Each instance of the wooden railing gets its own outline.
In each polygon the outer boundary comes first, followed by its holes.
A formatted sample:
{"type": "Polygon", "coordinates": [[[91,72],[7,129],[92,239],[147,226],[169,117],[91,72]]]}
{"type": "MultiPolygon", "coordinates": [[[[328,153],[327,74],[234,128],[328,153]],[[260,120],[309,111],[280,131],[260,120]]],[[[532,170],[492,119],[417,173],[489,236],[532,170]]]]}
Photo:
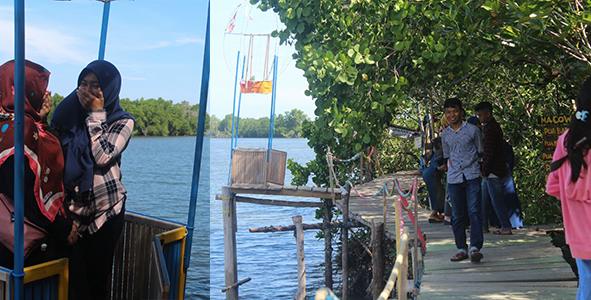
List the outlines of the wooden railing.
{"type": "Polygon", "coordinates": [[[25,299],[51,299],[68,300],[68,290],[69,270],[68,259],[62,258],[24,268],[24,283],[25,299]]]}
{"type": "Polygon", "coordinates": [[[10,275],[11,270],[1,267],[0,268],[0,298],[1,300],[5,300],[10,299],[10,293],[11,289],[10,282],[11,284],[10,275]]]}
{"type": "MultiPolygon", "coordinates": [[[[423,252],[426,248],[422,244],[422,240],[419,236],[420,232],[417,215],[418,205],[416,197],[417,187],[416,177],[409,191],[405,193],[401,191],[397,181],[394,181],[394,191],[391,192],[386,185],[382,190],[382,196],[384,199],[384,218],[383,223],[386,223],[387,204],[389,200],[393,200],[395,213],[394,215],[396,247],[396,258],[394,266],[384,287],[378,297],[374,294],[375,299],[384,300],[389,299],[395,288],[397,299],[406,300],[410,294],[413,299],[417,299],[423,267],[423,252]],[[410,228],[404,224],[403,218],[404,210],[411,212],[415,219],[414,225],[411,232],[410,228]],[[408,275],[409,266],[412,266],[412,286],[409,286],[408,275]],[[403,201],[409,207],[403,207],[402,198],[407,199],[403,201]],[[395,190],[399,196],[394,195],[395,190]],[[407,203],[409,199],[411,203],[407,203]]],[[[317,291],[315,296],[315,300],[339,300],[330,290],[325,288],[317,291]]],[[[345,204],[345,208],[349,205],[345,204]]]]}
{"type": "MultiPolygon", "coordinates": [[[[68,300],[68,259],[63,258],[24,268],[24,300],[33,299],[48,300],[52,299],[63,300],[68,300]]],[[[12,299],[12,279],[10,275],[11,270],[0,267],[0,299],[5,300],[12,299]]]]}
{"type": "Polygon", "coordinates": [[[185,239],[187,232],[185,228],[181,227],[155,236],[152,243],[152,258],[150,262],[151,266],[150,280],[149,291],[150,299],[154,298],[163,299],[183,299],[184,295],[185,273],[183,266],[185,239]]]}
{"type": "MultiPolygon", "coordinates": [[[[130,212],[125,214],[125,224],[115,252],[114,264],[110,280],[110,299],[183,299],[185,286],[184,253],[187,231],[183,225],[130,212]]],[[[68,260],[63,258],[25,268],[24,287],[25,299],[51,299],[66,300],[68,296],[68,260]]],[[[12,299],[12,285],[11,270],[0,267],[0,300],[12,299]]]]}
{"type": "Polygon", "coordinates": [[[121,237],[115,252],[114,266],[111,281],[111,299],[183,299],[185,278],[183,265],[185,239],[187,231],[183,225],[135,213],[126,213],[125,220],[126,220],[121,237]]]}
{"type": "Polygon", "coordinates": [[[379,296],[378,300],[388,300],[394,288],[396,287],[397,295],[397,299],[402,300],[407,299],[408,279],[408,275],[409,237],[408,233],[404,229],[397,251],[397,255],[394,266],[387,282],[383,290],[379,296]]]}
{"type": "Polygon", "coordinates": [[[158,239],[162,245],[162,249],[157,251],[163,251],[161,256],[159,252],[154,254],[161,258],[164,258],[169,280],[170,284],[170,290],[166,298],[167,299],[184,299],[185,277],[185,271],[183,266],[184,262],[184,254],[187,231],[184,226],[168,231],[164,232],[155,236],[155,243],[158,239]]]}
{"type": "Polygon", "coordinates": [[[396,256],[395,264],[389,276],[389,278],[384,288],[377,299],[381,300],[385,300],[389,298],[395,286],[397,295],[397,300],[406,300],[409,293],[416,299],[418,295],[418,288],[422,274],[422,259],[423,251],[425,245],[420,245],[420,240],[419,236],[420,232],[418,225],[418,204],[416,196],[417,188],[417,179],[415,178],[410,190],[406,193],[400,190],[397,180],[394,181],[396,191],[400,197],[395,197],[394,201],[395,215],[396,256]],[[403,208],[402,198],[409,198],[412,202],[413,208],[412,212],[416,219],[413,228],[412,237],[412,248],[411,246],[410,231],[408,227],[404,225],[402,216],[403,209],[410,210],[410,207],[403,208]],[[409,262],[409,255],[411,259],[413,275],[413,286],[409,292],[408,276],[409,262]]]}

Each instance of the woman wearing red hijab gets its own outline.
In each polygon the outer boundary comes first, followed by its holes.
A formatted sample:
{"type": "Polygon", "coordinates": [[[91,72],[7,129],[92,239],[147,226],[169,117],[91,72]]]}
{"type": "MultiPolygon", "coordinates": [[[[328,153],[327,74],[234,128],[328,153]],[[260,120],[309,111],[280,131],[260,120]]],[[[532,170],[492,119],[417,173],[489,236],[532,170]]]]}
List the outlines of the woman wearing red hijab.
{"type": "MultiPolygon", "coordinates": [[[[26,265],[34,264],[62,256],[66,243],[72,244],[77,240],[76,226],[65,218],[62,206],[64,199],[63,176],[64,162],[59,140],[47,130],[46,125],[42,122],[49,110],[48,102],[50,98],[47,88],[50,73],[44,67],[29,61],[25,61],[25,112],[24,125],[25,159],[25,176],[24,180],[25,190],[25,219],[47,233],[41,243],[33,243],[31,248],[25,247],[26,265]]],[[[7,205],[12,205],[14,180],[13,174],[14,166],[14,65],[14,61],[10,61],[0,66],[0,179],[0,193],[2,210],[5,214],[7,205]]],[[[13,258],[10,230],[6,228],[0,231],[0,265],[12,268],[13,258]]]]}

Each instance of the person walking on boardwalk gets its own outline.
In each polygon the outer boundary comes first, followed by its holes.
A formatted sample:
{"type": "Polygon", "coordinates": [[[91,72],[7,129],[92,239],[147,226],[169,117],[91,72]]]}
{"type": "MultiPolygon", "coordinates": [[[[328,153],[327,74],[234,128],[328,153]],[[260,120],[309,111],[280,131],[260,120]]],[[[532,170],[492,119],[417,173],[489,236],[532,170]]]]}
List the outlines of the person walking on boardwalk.
{"type": "Polygon", "coordinates": [[[448,190],[452,206],[452,228],[456,245],[458,252],[451,257],[451,261],[460,261],[470,258],[472,262],[480,262],[484,255],[480,252],[483,245],[483,237],[481,215],[481,184],[479,158],[482,152],[482,143],[480,129],[473,125],[463,121],[463,108],[462,103],[457,97],[445,100],[444,107],[445,116],[449,125],[443,130],[442,135],[443,156],[446,161],[448,190]],[[466,240],[466,226],[469,221],[470,227],[470,247],[468,248],[466,240]]]}
{"type": "Polygon", "coordinates": [[[588,78],[583,84],[576,102],[577,109],[567,130],[558,139],[551,166],[551,171],[546,182],[546,193],[560,199],[567,245],[569,245],[572,255],[576,260],[579,276],[579,286],[576,300],[586,300],[591,299],[591,240],[588,235],[591,227],[591,153],[589,149],[591,145],[591,78],[588,78]]]}
{"type": "Polygon", "coordinates": [[[121,75],[115,66],[104,60],[92,61],[80,74],[77,83],[78,88],[63,100],[56,109],[52,122],[59,133],[65,160],[64,183],[69,212],[80,227],[79,231],[82,236],[73,249],[70,258],[70,299],[107,299],[108,279],[112,270],[114,250],[122,230],[124,221],[125,202],[127,198],[126,191],[121,180],[120,162],[122,153],[126,148],[133,130],[134,120],[131,115],[122,109],[119,104],[119,94],[121,86],[121,75]]]}
{"type": "MultiPolygon", "coordinates": [[[[480,122],[482,126],[483,142],[483,154],[481,167],[482,177],[482,185],[487,188],[483,188],[483,199],[490,199],[492,206],[500,225],[500,229],[493,232],[494,234],[507,235],[512,235],[512,230],[505,198],[504,185],[506,178],[509,174],[507,163],[502,145],[504,144],[503,132],[499,124],[495,119],[493,115],[493,107],[491,103],[487,102],[480,102],[475,108],[480,122]],[[488,195],[484,194],[484,189],[488,195]]],[[[483,217],[486,217],[487,211],[484,211],[483,217]]],[[[484,224],[486,228],[488,224],[484,224]]]]}
{"type": "Polygon", "coordinates": [[[421,169],[420,169],[422,177],[427,187],[429,200],[430,205],[432,212],[429,218],[429,223],[438,223],[443,222],[444,218],[443,212],[444,214],[445,190],[443,184],[441,171],[437,170],[443,158],[441,146],[441,140],[438,136],[427,146],[428,150],[426,154],[421,160],[421,169]]]}

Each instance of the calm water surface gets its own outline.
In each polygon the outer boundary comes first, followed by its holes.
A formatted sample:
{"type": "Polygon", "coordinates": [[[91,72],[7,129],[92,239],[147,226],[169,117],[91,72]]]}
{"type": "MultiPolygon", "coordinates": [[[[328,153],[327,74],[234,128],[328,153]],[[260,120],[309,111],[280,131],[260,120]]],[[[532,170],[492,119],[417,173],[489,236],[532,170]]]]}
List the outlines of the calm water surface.
{"type": "MultiPolygon", "coordinates": [[[[291,225],[291,216],[302,215],[305,223],[315,223],[314,208],[296,208],[264,206],[242,203],[237,203],[238,228],[237,235],[238,267],[239,280],[250,277],[251,281],[239,287],[241,299],[291,299],[297,289],[297,270],[295,240],[292,232],[270,233],[249,233],[247,228],[274,225],[291,225]]],[[[179,222],[186,223],[191,184],[195,141],[193,137],[141,138],[132,138],[123,158],[123,179],[128,191],[127,209],[179,222]]],[[[226,299],[220,291],[224,286],[222,202],[215,200],[215,195],[228,180],[230,139],[206,139],[202,168],[194,239],[187,285],[187,299],[226,299]]],[[[308,288],[310,293],[322,286],[323,278],[324,243],[315,238],[316,231],[307,231],[305,238],[305,250],[308,288]]],[[[304,163],[313,159],[314,154],[304,139],[274,139],[274,148],[288,152],[288,158],[304,163]]],[[[239,139],[239,147],[266,148],[267,139],[239,139]]],[[[285,183],[290,183],[291,177],[288,170],[285,183]]],[[[289,199],[275,196],[274,199],[289,199]]]]}

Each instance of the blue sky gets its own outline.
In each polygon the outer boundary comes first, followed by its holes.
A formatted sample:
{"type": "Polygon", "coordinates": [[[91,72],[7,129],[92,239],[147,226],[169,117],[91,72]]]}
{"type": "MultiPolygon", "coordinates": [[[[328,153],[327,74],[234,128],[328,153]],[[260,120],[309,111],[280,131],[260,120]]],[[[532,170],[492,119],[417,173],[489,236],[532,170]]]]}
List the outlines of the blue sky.
{"type": "MultiPolygon", "coordinates": [[[[114,63],[121,71],[123,78],[121,97],[136,98],[153,98],[160,97],[178,102],[182,100],[197,104],[203,52],[207,0],[146,0],[140,1],[118,0],[112,2],[107,42],[106,59],[114,63]]],[[[43,65],[51,71],[50,90],[65,95],[74,89],[79,71],[89,62],[97,58],[103,3],[90,0],[56,1],[52,0],[26,1],[26,57],[43,65]]],[[[224,37],[224,31],[237,6],[242,3],[239,15],[246,16],[236,30],[267,33],[280,26],[277,17],[271,12],[263,14],[243,0],[214,0],[211,4],[211,65],[209,113],[219,116],[231,113],[236,50],[245,49],[246,39],[224,37]]],[[[278,48],[280,63],[278,85],[277,114],[295,108],[303,109],[308,115],[313,116],[314,102],[304,94],[307,84],[302,71],[295,68],[291,58],[292,48],[283,46],[278,48]]],[[[13,0],[0,0],[0,62],[13,59],[13,0]]],[[[270,96],[244,96],[241,116],[250,117],[269,116],[270,96]]],[[[262,65],[264,50],[255,50],[255,64],[262,65]]]]}
{"type": "MultiPolygon", "coordinates": [[[[237,51],[241,49],[242,55],[247,51],[248,39],[224,35],[226,27],[239,5],[234,32],[255,33],[269,33],[276,29],[284,27],[280,22],[277,16],[271,11],[263,13],[253,6],[246,0],[218,0],[212,2],[212,21],[211,25],[212,43],[212,75],[211,88],[213,101],[211,113],[220,116],[232,113],[233,86],[235,73],[237,51]]],[[[315,108],[313,100],[309,97],[305,96],[304,92],[307,88],[307,82],[303,75],[303,71],[296,68],[295,61],[290,57],[294,50],[292,46],[278,46],[279,66],[278,71],[276,113],[281,113],[296,108],[303,110],[308,116],[312,116],[315,108]]],[[[242,103],[241,116],[269,116],[271,96],[243,95],[242,103]]],[[[254,41],[254,74],[258,80],[263,74],[266,40],[261,38],[254,41]]],[[[276,42],[271,42],[271,53],[275,52],[276,42]]]]}

